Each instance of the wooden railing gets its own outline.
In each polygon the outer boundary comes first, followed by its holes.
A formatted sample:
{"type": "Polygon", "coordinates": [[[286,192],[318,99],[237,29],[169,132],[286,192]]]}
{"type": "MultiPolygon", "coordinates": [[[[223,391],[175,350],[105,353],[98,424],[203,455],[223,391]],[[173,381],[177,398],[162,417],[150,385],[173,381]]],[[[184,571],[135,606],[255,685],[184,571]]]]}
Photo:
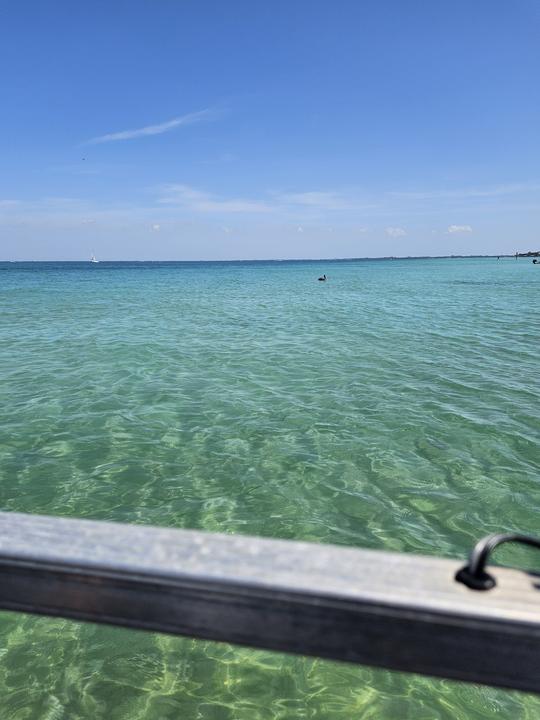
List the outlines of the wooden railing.
{"type": "Polygon", "coordinates": [[[305,543],[0,512],[0,608],[228,642],[536,692],[540,691],[540,578],[524,572],[496,567],[497,587],[486,592],[474,591],[455,581],[455,573],[462,563],[443,559],[305,543]]]}

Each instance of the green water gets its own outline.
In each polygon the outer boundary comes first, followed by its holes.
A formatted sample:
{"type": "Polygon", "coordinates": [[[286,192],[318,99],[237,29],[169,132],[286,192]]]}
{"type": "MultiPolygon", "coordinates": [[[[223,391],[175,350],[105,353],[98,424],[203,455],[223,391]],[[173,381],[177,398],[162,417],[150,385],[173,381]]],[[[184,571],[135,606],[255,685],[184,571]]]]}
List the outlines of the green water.
{"type": "MultiPolygon", "coordinates": [[[[539,534],[540,324],[538,317],[540,269],[525,261],[482,259],[350,262],[150,264],[0,264],[0,509],[319,541],[447,556],[464,556],[475,538],[495,530],[521,530],[539,534]],[[315,279],[324,271],[330,278],[324,285],[315,279]]],[[[329,719],[539,718],[539,697],[329,662],[137,632],[5,613],[0,616],[0,716],[2,720],[117,719],[245,720],[299,718],[329,719]]],[[[500,561],[534,563],[536,555],[501,549],[500,561]]]]}

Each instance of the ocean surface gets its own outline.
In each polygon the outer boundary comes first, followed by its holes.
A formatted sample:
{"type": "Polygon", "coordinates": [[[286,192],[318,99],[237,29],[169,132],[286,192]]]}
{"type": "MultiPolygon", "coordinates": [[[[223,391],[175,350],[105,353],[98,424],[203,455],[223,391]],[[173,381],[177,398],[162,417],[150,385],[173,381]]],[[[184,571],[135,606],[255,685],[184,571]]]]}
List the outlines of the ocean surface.
{"type": "MultiPolygon", "coordinates": [[[[0,263],[0,509],[284,538],[463,558],[476,538],[493,531],[520,530],[540,535],[540,269],[528,260],[486,259],[193,263],[0,263]]],[[[350,665],[66,621],[0,613],[0,717],[4,720],[265,720],[302,718],[321,720],[537,719],[540,715],[540,697],[350,665]]],[[[540,566],[536,553],[502,548],[498,561],[540,566]]]]}

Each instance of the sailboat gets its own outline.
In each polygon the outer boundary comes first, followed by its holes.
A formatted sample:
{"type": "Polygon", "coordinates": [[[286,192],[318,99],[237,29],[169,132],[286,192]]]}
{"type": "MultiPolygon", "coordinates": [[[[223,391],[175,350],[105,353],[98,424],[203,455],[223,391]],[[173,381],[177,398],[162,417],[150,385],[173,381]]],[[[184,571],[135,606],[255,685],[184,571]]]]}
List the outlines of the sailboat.
{"type": "Polygon", "coordinates": [[[92,254],[90,261],[92,263],[99,263],[99,262],[96,258],[94,254],[92,254]]]}

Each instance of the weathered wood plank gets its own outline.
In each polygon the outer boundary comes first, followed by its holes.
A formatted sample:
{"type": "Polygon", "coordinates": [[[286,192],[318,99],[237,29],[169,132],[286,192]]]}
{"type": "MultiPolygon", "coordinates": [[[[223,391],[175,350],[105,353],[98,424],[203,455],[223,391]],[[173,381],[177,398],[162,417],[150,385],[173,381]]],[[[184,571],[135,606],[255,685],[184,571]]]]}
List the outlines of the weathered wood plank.
{"type": "Polygon", "coordinates": [[[498,586],[487,593],[471,591],[453,579],[460,563],[441,559],[313,544],[7,513],[0,513],[0,608],[105,623],[216,640],[532,691],[540,691],[540,594],[536,576],[508,569],[495,568],[498,586]]]}

